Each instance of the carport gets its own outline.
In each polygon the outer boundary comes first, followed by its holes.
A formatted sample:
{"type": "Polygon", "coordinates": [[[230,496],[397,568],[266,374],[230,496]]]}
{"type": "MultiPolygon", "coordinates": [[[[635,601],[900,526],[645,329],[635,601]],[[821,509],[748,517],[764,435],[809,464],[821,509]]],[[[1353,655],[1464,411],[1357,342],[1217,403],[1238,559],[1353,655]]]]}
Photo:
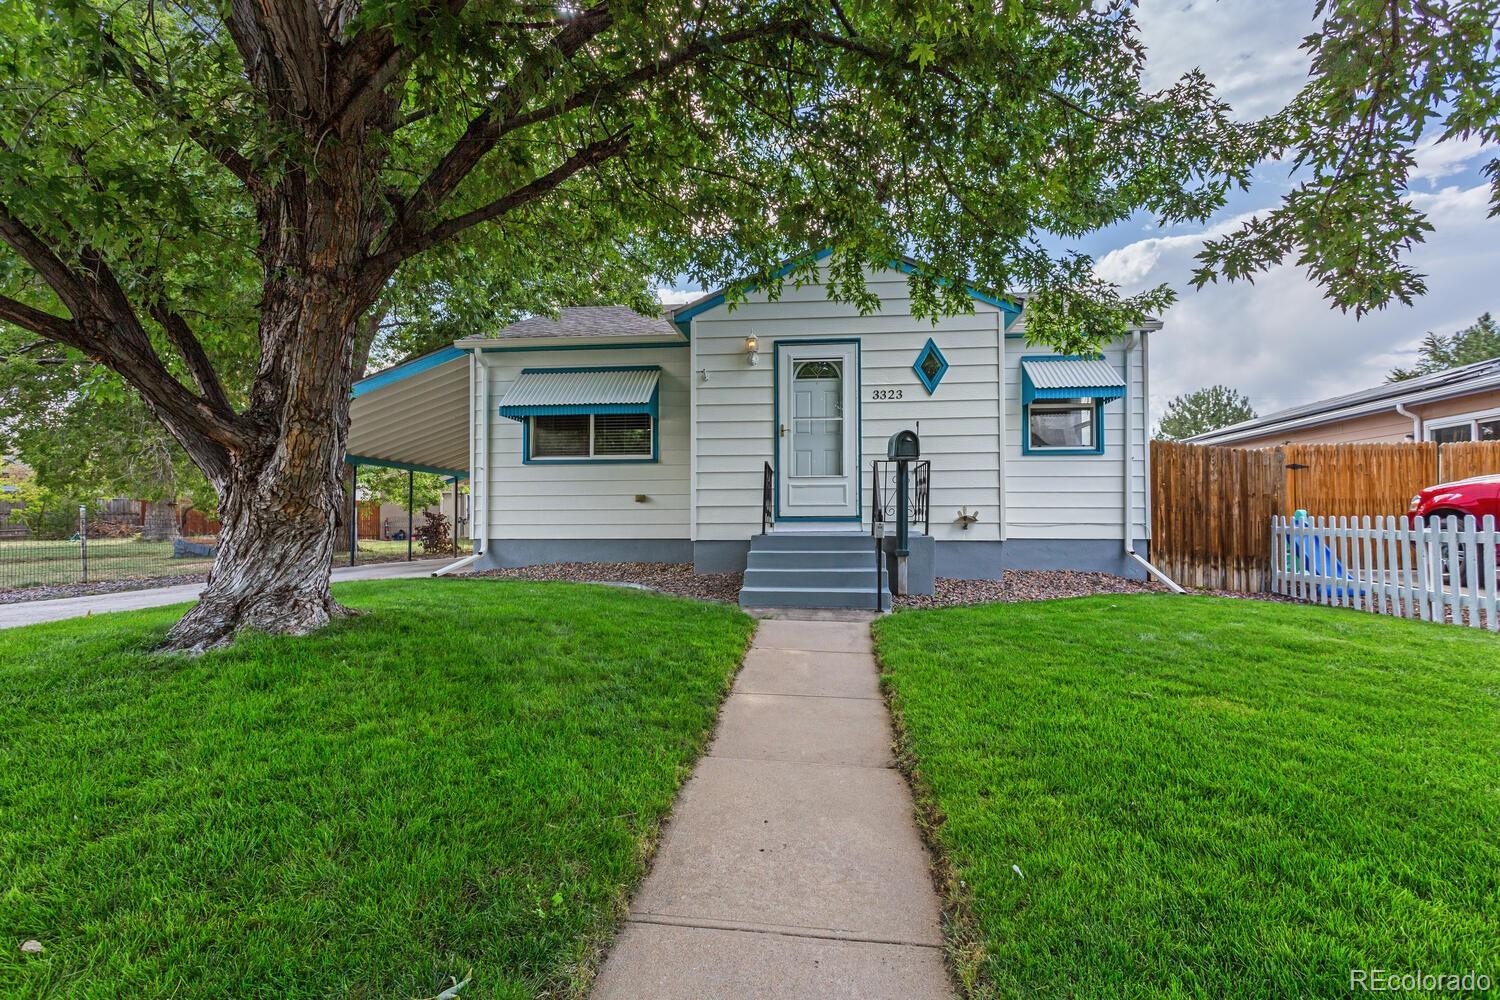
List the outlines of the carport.
{"type": "MultiPolygon", "coordinates": [[[[470,477],[470,397],[473,363],[470,352],[457,347],[448,347],[369,375],[353,385],[346,460],[352,466],[356,491],[360,466],[374,466],[441,475],[450,481],[454,492],[454,546],[457,554],[458,483],[470,477]]],[[[412,554],[412,480],[408,476],[408,559],[412,554]]],[[[358,548],[358,516],[350,523],[351,565],[358,548]]]]}

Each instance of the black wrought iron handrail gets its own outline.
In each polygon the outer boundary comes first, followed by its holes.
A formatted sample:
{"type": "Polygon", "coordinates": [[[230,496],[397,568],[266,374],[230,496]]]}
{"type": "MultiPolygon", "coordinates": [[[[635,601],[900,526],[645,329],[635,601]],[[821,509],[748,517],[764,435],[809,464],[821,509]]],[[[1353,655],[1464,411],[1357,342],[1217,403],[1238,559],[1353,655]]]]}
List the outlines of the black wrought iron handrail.
{"type": "MultiPolygon", "coordinates": [[[[872,464],[872,534],[876,530],[875,525],[884,522],[895,522],[897,515],[896,509],[897,497],[896,479],[898,462],[890,460],[874,460],[872,464]]],[[[930,533],[930,460],[916,460],[908,462],[910,482],[908,524],[920,525],[924,534],[930,533]]]]}
{"type": "Polygon", "coordinates": [[[773,517],[773,506],[774,472],[771,462],[765,462],[763,472],[762,507],[761,535],[766,534],[770,523],[773,517]]]}

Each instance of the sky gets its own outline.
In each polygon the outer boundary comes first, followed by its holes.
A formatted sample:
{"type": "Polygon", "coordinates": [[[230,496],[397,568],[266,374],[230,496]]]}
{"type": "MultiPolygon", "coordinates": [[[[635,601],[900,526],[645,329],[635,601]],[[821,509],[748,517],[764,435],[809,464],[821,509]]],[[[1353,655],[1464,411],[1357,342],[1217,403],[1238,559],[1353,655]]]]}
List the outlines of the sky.
{"type": "MultiPolygon", "coordinates": [[[[1166,326],[1152,337],[1150,374],[1153,422],[1174,395],[1219,382],[1246,393],[1259,414],[1381,384],[1390,368],[1411,362],[1425,332],[1452,333],[1470,324],[1484,311],[1500,312],[1500,218],[1488,219],[1487,187],[1478,170],[1489,155],[1477,144],[1445,144],[1421,147],[1410,196],[1437,228],[1409,259],[1427,277],[1428,293],[1409,307],[1397,304],[1359,319],[1334,309],[1300,269],[1289,263],[1257,277],[1254,283],[1216,284],[1197,292],[1187,283],[1200,242],[1277,203],[1290,186],[1287,167],[1268,163],[1258,170],[1249,192],[1237,192],[1209,224],[1158,228],[1147,217],[1108,228],[1075,245],[1096,257],[1098,272],[1128,293],[1166,282],[1178,292],[1179,301],[1161,317],[1166,326]]],[[[1309,64],[1298,43],[1314,26],[1311,0],[1142,0],[1137,14],[1148,55],[1146,85],[1165,87],[1187,70],[1200,66],[1240,117],[1248,119],[1278,110],[1303,82],[1309,64]]],[[[684,301],[698,293],[663,288],[663,301],[684,301]]]]}

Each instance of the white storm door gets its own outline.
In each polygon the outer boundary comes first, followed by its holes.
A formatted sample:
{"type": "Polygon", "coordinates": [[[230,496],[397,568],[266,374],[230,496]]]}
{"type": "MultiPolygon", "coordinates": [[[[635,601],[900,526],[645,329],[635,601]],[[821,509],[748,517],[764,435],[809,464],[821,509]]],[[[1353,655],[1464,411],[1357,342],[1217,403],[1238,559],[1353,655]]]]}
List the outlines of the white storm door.
{"type": "Polygon", "coordinates": [[[779,518],[857,518],[859,514],[859,461],[858,350],[854,343],[826,344],[781,343],[777,352],[779,518]]]}

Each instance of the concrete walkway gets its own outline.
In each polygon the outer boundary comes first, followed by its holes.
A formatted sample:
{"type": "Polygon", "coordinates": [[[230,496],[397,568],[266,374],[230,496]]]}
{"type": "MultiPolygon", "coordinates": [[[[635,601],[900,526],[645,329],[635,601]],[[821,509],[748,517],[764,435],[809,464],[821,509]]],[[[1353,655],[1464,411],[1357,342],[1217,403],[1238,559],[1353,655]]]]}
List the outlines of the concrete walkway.
{"type": "MultiPolygon", "coordinates": [[[[145,609],[195,600],[203,588],[202,582],[81,597],[15,603],[0,605],[0,629],[110,612],[145,609]]],[[[404,578],[424,576],[454,561],[450,556],[441,559],[386,563],[352,567],[334,567],[333,582],[359,580],[404,578]]]]}
{"type": "Polygon", "coordinates": [[[593,1000],[670,1000],[674,998],[825,998],[925,1000],[951,996],[943,960],[939,905],[905,779],[894,768],[889,720],[879,693],[868,622],[763,620],[723,711],[715,740],[681,793],[650,873],[630,906],[627,922],[600,974],[593,1000]]]}

